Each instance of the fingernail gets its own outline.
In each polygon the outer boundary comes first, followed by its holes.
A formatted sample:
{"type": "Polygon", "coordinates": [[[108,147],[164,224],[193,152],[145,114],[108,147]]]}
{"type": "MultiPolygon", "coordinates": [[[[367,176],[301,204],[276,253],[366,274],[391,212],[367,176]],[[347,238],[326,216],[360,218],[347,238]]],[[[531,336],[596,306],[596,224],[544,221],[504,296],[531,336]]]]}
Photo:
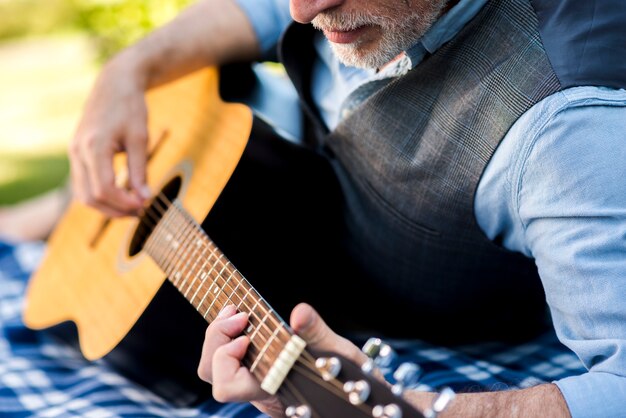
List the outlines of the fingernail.
{"type": "Polygon", "coordinates": [[[217,316],[217,318],[222,318],[232,316],[236,311],[236,307],[233,305],[228,305],[223,307],[220,311],[217,316]]]}
{"type": "Polygon", "coordinates": [[[247,317],[247,313],[243,312],[240,312],[235,315],[234,315],[227,319],[230,321],[237,321],[245,317],[247,317]]]}
{"type": "Polygon", "coordinates": [[[152,195],[152,194],[149,187],[146,184],[139,189],[139,193],[142,198],[147,199],[151,197],[152,195]]]}

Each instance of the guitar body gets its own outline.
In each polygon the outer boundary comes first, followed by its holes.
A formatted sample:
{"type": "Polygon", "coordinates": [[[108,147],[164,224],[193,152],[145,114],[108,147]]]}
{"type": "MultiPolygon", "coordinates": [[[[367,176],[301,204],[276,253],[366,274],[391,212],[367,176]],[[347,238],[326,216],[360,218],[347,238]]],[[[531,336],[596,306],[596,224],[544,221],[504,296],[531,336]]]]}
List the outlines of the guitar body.
{"type": "MultiPolygon", "coordinates": [[[[81,351],[88,360],[98,359],[110,352],[124,337],[139,318],[164,282],[166,276],[152,260],[142,252],[131,254],[131,242],[139,223],[137,218],[108,219],[99,212],[73,201],[50,238],[43,263],[31,279],[27,291],[24,321],[27,326],[34,329],[47,328],[65,321],[73,321],[77,326],[81,351]]],[[[179,198],[192,216],[201,222],[214,204],[238,163],[247,143],[252,125],[252,113],[245,105],[224,102],[219,98],[217,69],[208,69],[191,75],[181,80],[150,92],[147,97],[150,119],[150,157],[147,169],[147,177],[150,188],[156,192],[173,178],[179,176],[183,182],[179,198]]],[[[117,160],[120,170],[125,161],[117,160]]]]}
{"type": "MultiPolygon", "coordinates": [[[[39,330],[70,321],[76,325],[80,350],[88,360],[116,357],[114,367],[177,404],[188,405],[211,396],[206,383],[199,380],[195,371],[207,321],[211,322],[225,305],[233,304],[250,315],[245,333],[251,341],[242,363],[257,379],[264,390],[279,397],[296,417],[324,418],[337,416],[422,418],[421,414],[374,376],[337,355],[312,352],[282,318],[297,302],[311,302],[335,330],[355,329],[350,321],[341,329],[342,319],[357,317],[362,322],[371,305],[350,296],[359,280],[342,250],[342,202],[340,188],[329,161],[313,150],[284,141],[266,124],[254,118],[248,106],[221,101],[217,71],[209,68],[153,91],[148,96],[150,139],[147,179],[154,196],[141,217],[113,219],[74,201],[49,239],[46,256],[28,284],[23,320],[28,327],[39,330]],[[254,287],[244,278],[244,272],[254,278],[254,287]]],[[[124,160],[116,160],[116,173],[123,173],[124,160]]]]}

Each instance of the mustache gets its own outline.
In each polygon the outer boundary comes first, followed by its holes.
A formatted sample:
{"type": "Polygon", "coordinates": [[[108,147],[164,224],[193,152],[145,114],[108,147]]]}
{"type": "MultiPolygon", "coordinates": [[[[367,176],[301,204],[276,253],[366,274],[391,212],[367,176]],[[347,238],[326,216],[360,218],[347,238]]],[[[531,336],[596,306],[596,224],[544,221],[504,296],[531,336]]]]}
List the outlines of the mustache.
{"type": "Polygon", "coordinates": [[[350,31],[365,26],[380,26],[385,27],[385,19],[380,17],[367,14],[360,12],[326,12],[316,16],[311,23],[317,30],[350,31]]]}

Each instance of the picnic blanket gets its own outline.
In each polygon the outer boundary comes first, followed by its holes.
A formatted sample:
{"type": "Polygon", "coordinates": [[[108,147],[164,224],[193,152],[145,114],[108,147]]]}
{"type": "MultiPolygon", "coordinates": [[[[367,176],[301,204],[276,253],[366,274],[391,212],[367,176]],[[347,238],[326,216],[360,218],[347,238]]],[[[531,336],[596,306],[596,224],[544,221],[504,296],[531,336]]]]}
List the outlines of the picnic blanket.
{"type": "MultiPolygon", "coordinates": [[[[62,343],[44,331],[34,331],[25,327],[21,321],[25,284],[42,257],[46,245],[40,242],[15,244],[0,242],[0,417],[80,417],[97,418],[112,417],[265,417],[249,404],[223,404],[210,400],[194,405],[174,404],[120,374],[103,361],[88,362],[76,349],[62,343]]],[[[524,388],[585,372],[580,360],[558,341],[553,332],[549,332],[532,341],[516,346],[494,343],[451,348],[433,346],[421,341],[388,341],[398,353],[398,362],[411,361],[421,367],[422,375],[415,388],[419,390],[440,390],[447,386],[458,392],[476,392],[524,388]]],[[[389,368],[383,370],[387,379],[393,384],[393,370],[389,368]]]]}

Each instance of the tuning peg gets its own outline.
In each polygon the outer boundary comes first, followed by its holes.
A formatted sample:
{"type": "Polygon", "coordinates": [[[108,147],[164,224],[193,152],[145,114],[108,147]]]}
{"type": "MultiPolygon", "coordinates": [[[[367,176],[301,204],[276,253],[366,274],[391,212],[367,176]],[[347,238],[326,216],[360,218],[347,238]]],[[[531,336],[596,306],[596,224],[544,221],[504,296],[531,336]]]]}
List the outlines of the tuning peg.
{"type": "Polygon", "coordinates": [[[349,401],[354,405],[358,405],[361,404],[367,400],[370,394],[371,390],[370,386],[368,382],[364,380],[357,381],[349,381],[344,384],[343,388],[344,392],[348,394],[349,401]]]}
{"type": "Polygon", "coordinates": [[[396,382],[392,387],[392,392],[397,395],[400,396],[405,388],[415,385],[418,381],[421,374],[421,368],[417,364],[409,362],[405,362],[400,365],[394,373],[393,376],[396,382]]]}
{"type": "Polygon", "coordinates": [[[322,377],[325,381],[329,381],[337,377],[341,369],[341,363],[339,359],[335,357],[325,358],[327,357],[321,357],[316,360],[315,365],[319,372],[321,373],[322,377]]]}
{"type": "Polygon", "coordinates": [[[362,369],[364,372],[369,373],[376,367],[388,367],[394,362],[397,357],[396,353],[391,347],[391,346],[385,343],[379,338],[370,338],[363,346],[362,350],[370,359],[363,364],[362,369]]]}
{"type": "Polygon", "coordinates": [[[307,405],[301,405],[297,407],[291,406],[287,407],[285,411],[285,415],[290,418],[311,418],[312,415],[311,410],[307,405]]]}
{"type": "Polygon", "coordinates": [[[445,387],[439,394],[434,401],[432,405],[428,410],[424,411],[424,418],[436,418],[440,413],[444,411],[456,395],[454,391],[450,387],[445,387]]]}
{"type": "Polygon", "coordinates": [[[399,406],[395,404],[389,404],[384,406],[380,405],[375,406],[372,410],[372,416],[375,418],[402,418],[402,412],[399,406]]]}

